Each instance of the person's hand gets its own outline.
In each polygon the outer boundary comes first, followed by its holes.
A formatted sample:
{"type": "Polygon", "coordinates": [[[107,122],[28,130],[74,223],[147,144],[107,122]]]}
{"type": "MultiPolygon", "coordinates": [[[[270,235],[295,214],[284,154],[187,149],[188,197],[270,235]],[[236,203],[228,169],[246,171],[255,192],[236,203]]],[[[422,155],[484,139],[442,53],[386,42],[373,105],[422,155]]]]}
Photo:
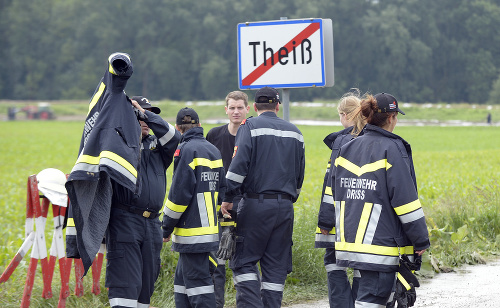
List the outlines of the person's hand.
{"type": "Polygon", "coordinates": [[[329,231],[324,229],[321,229],[320,227],[321,234],[326,235],[330,234],[329,233],[329,231]]]}
{"type": "Polygon", "coordinates": [[[228,215],[227,218],[232,218],[229,212],[227,212],[233,208],[233,203],[227,202],[222,202],[221,207],[221,211],[224,217],[226,217],[226,215],[228,215]]]}
{"type": "Polygon", "coordinates": [[[141,107],[137,101],[133,100],[131,100],[132,105],[137,118],[140,121],[145,121],[149,118],[148,117],[145,113],[145,109],[141,107]]]}
{"type": "Polygon", "coordinates": [[[427,250],[425,249],[417,251],[414,252],[420,256],[427,250]]]}
{"type": "Polygon", "coordinates": [[[170,241],[171,237],[171,236],[170,234],[167,238],[163,238],[163,242],[165,243],[170,241]]]}
{"type": "Polygon", "coordinates": [[[137,101],[133,100],[131,100],[133,106],[143,113],[146,111],[141,107],[137,101]]]}

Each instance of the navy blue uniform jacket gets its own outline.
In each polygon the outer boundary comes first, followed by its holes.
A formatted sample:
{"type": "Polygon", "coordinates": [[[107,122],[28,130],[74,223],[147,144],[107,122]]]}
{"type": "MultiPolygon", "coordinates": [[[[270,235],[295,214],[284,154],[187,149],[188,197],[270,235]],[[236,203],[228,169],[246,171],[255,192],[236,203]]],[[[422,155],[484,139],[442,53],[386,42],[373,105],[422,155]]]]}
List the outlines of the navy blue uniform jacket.
{"type": "Polygon", "coordinates": [[[136,194],[140,191],[140,182],[137,177],[140,163],[140,154],[141,130],[137,117],[129,100],[124,91],[127,82],[133,72],[132,63],[128,54],[122,53],[114,53],[108,57],[108,67],[89,104],[89,112],[86,119],[80,146],[78,159],[69,176],[66,186],[71,205],[76,231],[76,241],[79,254],[83,262],[85,274],[91,265],[100,247],[109,220],[112,194],[111,179],[136,194]]]}
{"type": "Polygon", "coordinates": [[[287,194],[291,196],[294,203],[297,199],[303,183],[305,166],[305,156],[304,139],[299,129],[294,125],[280,118],[273,112],[263,112],[257,117],[248,118],[242,123],[237,132],[234,156],[226,176],[228,181],[228,189],[224,201],[229,202],[239,193],[274,194],[287,194]],[[293,148],[294,152],[283,153],[283,149],[293,148]]]}
{"type": "Polygon", "coordinates": [[[397,271],[400,253],[413,257],[414,250],[423,250],[430,246],[425,217],[418,195],[410,145],[400,137],[379,127],[367,124],[364,129],[364,134],[342,146],[335,161],[335,170],[332,177],[335,204],[336,226],[336,241],[335,245],[337,265],[356,269],[387,272],[397,271]]]}
{"type": "Polygon", "coordinates": [[[218,222],[216,210],[219,193],[223,197],[226,186],[223,164],[220,152],[217,148],[206,140],[203,135],[203,128],[197,127],[188,130],[184,134],[174,156],[174,173],[167,201],[165,206],[162,226],[164,239],[172,233],[172,250],[182,253],[200,253],[216,251],[219,245],[218,232],[218,222]]]}

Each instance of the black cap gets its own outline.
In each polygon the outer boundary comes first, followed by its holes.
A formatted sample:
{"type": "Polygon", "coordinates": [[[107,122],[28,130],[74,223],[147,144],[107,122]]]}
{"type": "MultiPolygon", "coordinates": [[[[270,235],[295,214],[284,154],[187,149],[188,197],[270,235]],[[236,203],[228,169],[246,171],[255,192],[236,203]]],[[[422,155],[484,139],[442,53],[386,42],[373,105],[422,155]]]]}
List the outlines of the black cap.
{"type": "Polygon", "coordinates": [[[255,102],[258,103],[277,103],[275,102],[281,103],[278,91],[276,89],[269,87],[263,87],[256,92],[255,97],[255,102]]]}
{"type": "Polygon", "coordinates": [[[404,115],[406,114],[398,107],[398,103],[396,99],[393,95],[386,93],[383,92],[378,94],[374,95],[375,100],[376,98],[378,108],[377,112],[383,113],[392,112],[396,112],[396,111],[404,115]]]}
{"type": "Polygon", "coordinates": [[[199,117],[195,110],[194,110],[191,108],[186,107],[179,110],[179,111],[176,118],[176,123],[177,125],[188,124],[194,124],[199,123],[199,117]],[[189,122],[183,120],[183,119],[185,116],[189,116],[191,117],[191,121],[189,122]]]}
{"type": "Polygon", "coordinates": [[[130,99],[138,102],[140,106],[144,109],[150,109],[150,111],[156,114],[160,114],[161,110],[161,109],[157,107],[153,107],[150,103],[148,99],[142,96],[135,96],[130,99]]]}

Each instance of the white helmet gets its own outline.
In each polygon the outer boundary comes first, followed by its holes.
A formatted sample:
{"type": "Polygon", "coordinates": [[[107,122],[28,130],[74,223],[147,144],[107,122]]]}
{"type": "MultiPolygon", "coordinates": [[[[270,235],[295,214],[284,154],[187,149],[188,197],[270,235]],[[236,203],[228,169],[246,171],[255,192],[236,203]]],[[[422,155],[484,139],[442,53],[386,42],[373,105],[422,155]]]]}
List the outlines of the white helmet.
{"type": "Polygon", "coordinates": [[[48,168],[41,171],[37,174],[38,188],[41,191],[45,193],[46,190],[49,190],[64,194],[68,194],[65,187],[66,179],[66,175],[61,171],[57,169],[52,168],[48,168]]]}

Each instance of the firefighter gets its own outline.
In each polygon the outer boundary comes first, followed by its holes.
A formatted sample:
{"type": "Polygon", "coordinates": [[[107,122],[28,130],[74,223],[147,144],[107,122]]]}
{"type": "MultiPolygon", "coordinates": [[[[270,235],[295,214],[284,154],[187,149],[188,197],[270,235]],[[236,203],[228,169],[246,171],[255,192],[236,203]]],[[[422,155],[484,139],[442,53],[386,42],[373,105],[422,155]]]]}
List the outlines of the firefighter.
{"type": "Polygon", "coordinates": [[[336,241],[335,245],[337,266],[356,268],[360,273],[360,278],[355,307],[385,307],[394,288],[401,255],[406,255],[413,260],[414,254],[421,256],[430,245],[423,209],[419,201],[410,145],[402,138],[392,133],[396,125],[398,112],[405,115],[399,108],[395,97],[385,92],[373,96],[369,95],[361,101],[360,111],[368,122],[363,131],[363,135],[342,146],[334,163],[335,167],[332,179],[334,195],[336,222],[336,241]]]}
{"type": "Polygon", "coordinates": [[[335,168],[330,161],[335,161],[340,147],[355,138],[362,132],[365,122],[359,111],[360,101],[360,94],[358,89],[354,89],[354,91],[344,94],[340,100],[337,110],[344,129],[338,132],[332,133],[325,137],[324,142],[332,151],[327,167],[324,179],[320,208],[318,215],[318,227],[316,233],[315,248],[325,248],[324,264],[327,272],[329,300],[330,307],[340,307],[344,308],[354,307],[354,301],[359,275],[358,270],[354,274],[352,291],[346,271],[346,267],[341,267],[336,265],[335,252],[335,213],[330,174],[333,174],[335,168]]]}
{"type": "Polygon", "coordinates": [[[236,143],[232,161],[226,176],[228,181],[228,192],[221,208],[222,214],[231,216],[228,210],[232,209],[232,199],[241,191],[243,197],[238,204],[237,212],[236,249],[230,261],[230,267],[233,271],[233,280],[235,284],[237,307],[280,307],[282,299],[286,275],[292,271],[292,238],[294,213],[293,204],[298,199],[304,176],[305,159],[303,135],[295,125],[281,119],[277,116],[280,101],[278,92],[273,88],[265,87],[258,90],[255,95],[254,109],[259,117],[245,119],[239,128],[236,137],[236,143]],[[256,262],[260,262],[261,274],[260,274],[256,262]]]}
{"type": "Polygon", "coordinates": [[[160,271],[160,254],[163,242],[160,222],[158,218],[166,193],[166,171],[172,161],[180,136],[173,126],[165,121],[158,114],[162,111],[157,107],[153,107],[145,97],[139,96],[134,96],[131,101],[139,114],[142,137],[139,175],[142,182],[141,193],[137,195],[113,181],[113,194],[110,220],[106,234],[107,256],[106,279],[106,286],[109,290],[108,296],[111,307],[148,307],[154,290],[154,285],[160,271]],[[151,129],[154,135],[149,134],[151,129]]]}
{"type": "Polygon", "coordinates": [[[183,108],[178,113],[176,119],[176,129],[181,132],[182,138],[174,156],[174,170],[172,183],[164,210],[163,225],[163,241],[168,242],[172,236],[172,250],[179,252],[179,256],[174,279],[174,296],[176,307],[215,307],[215,301],[214,286],[210,271],[210,261],[216,264],[216,260],[209,260],[211,251],[217,251],[219,245],[218,224],[216,209],[219,194],[223,197],[226,185],[223,165],[221,155],[218,149],[204,138],[203,131],[197,114],[192,108],[183,108]]]}

